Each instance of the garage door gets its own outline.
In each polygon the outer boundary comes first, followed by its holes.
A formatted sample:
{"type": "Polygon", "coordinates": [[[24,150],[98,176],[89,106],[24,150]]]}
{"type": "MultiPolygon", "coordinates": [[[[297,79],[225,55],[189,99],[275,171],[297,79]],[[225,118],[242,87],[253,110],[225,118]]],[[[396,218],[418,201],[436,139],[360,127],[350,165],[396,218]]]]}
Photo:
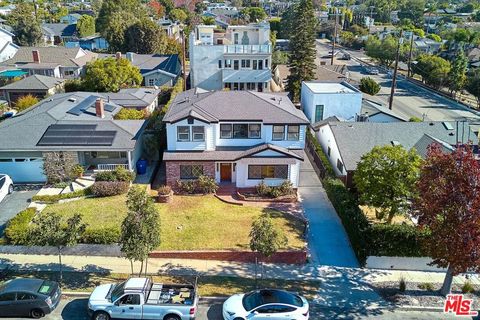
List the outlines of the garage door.
{"type": "Polygon", "coordinates": [[[26,158],[4,158],[0,159],[0,173],[6,174],[10,176],[14,183],[30,183],[45,182],[47,177],[43,174],[43,158],[26,158]]]}

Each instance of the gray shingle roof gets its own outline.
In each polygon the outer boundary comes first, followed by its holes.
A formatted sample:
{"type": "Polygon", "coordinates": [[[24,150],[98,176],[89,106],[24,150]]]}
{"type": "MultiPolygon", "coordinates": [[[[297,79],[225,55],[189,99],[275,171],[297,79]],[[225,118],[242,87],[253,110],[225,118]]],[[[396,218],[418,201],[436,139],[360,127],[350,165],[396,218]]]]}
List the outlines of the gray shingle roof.
{"type": "MultiPolygon", "coordinates": [[[[416,145],[423,137],[426,134],[449,145],[456,145],[457,141],[456,122],[449,122],[454,130],[448,130],[443,122],[405,122],[383,123],[361,122],[336,122],[328,124],[331,128],[342,157],[346,170],[355,170],[357,165],[362,155],[366,154],[376,146],[392,145],[392,141],[398,141],[405,149],[410,149],[416,145]]],[[[467,143],[471,140],[474,145],[478,145],[478,139],[471,130],[466,122],[458,122],[458,141],[462,143],[467,143]]]]}
{"type": "Polygon", "coordinates": [[[92,147],[67,146],[55,147],[40,147],[36,145],[50,125],[57,124],[94,124],[98,126],[96,130],[103,131],[116,131],[116,136],[111,146],[95,146],[94,150],[134,150],[137,137],[145,125],[145,121],[141,120],[113,120],[113,115],[120,110],[120,106],[110,103],[104,103],[117,108],[112,112],[106,111],[103,119],[95,116],[94,107],[84,112],[77,116],[67,113],[72,108],[91,96],[102,97],[94,93],[82,92],[74,92],[72,93],[56,94],[42,101],[38,104],[18,114],[12,118],[7,119],[0,123],[0,150],[7,151],[35,151],[66,150],[91,151],[92,147]]]}
{"type": "Polygon", "coordinates": [[[428,151],[428,147],[433,144],[436,143],[440,145],[443,152],[446,153],[451,153],[455,148],[448,144],[427,134],[424,134],[417,142],[414,146],[414,147],[418,153],[422,158],[426,158],[428,151]]]}
{"type": "Polygon", "coordinates": [[[113,102],[123,107],[147,107],[151,105],[158,97],[161,92],[160,88],[156,90],[151,88],[129,88],[127,89],[122,89],[116,93],[102,93],[106,98],[110,98],[113,102]]]}
{"type": "Polygon", "coordinates": [[[197,93],[196,89],[191,89],[177,95],[172,103],[163,120],[169,123],[176,122],[188,117],[193,117],[208,123],[213,123],[221,121],[260,121],[266,124],[309,124],[308,120],[301,110],[295,109],[295,107],[286,95],[282,94],[263,93],[247,91],[218,91],[197,93]]]}
{"type": "Polygon", "coordinates": [[[0,88],[4,90],[48,90],[55,87],[60,84],[67,80],[66,79],[62,79],[40,75],[32,75],[21,80],[11,83],[0,88]]]}
{"type": "MultiPolygon", "coordinates": [[[[161,70],[175,75],[179,75],[181,71],[178,54],[140,54],[132,53],[132,64],[140,69],[141,74],[145,74],[155,70],[161,70]]],[[[99,58],[115,57],[115,55],[109,54],[100,54],[99,58]]],[[[123,56],[126,57],[126,55],[123,56]]]]}
{"type": "Polygon", "coordinates": [[[363,99],[362,104],[361,110],[361,114],[368,114],[369,116],[373,116],[379,114],[385,114],[389,116],[393,117],[401,121],[408,121],[408,119],[406,119],[395,112],[384,106],[375,102],[367,100],[368,99],[363,99]]]}
{"type": "Polygon", "coordinates": [[[88,62],[96,58],[98,54],[79,48],[51,47],[20,47],[16,54],[10,59],[5,61],[0,65],[19,65],[20,68],[22,65],[34,63],[32,51],[38,50],[40,54],[40,65],[44,64],[47,65],[59,65],[67,67],[83,66],[88,62]]]}
{"type": "Polygon", "coordinates": [[[53,23],[52,23],[42,23],[41,27],[44,33],[55,36],[62,37],[60,36],[69,37],[74,36],[76,33],[76,24],[53,23]]]}
{"type": "Polygon", "coordinates": [[[303,161],[304,155],[302,150],[291,150],[279,146],[268,144],[258,144],[260,145],[245,147],[217,147],[217,149],[213,151],[165,151],[163,155],[163,161],[215,161],[219,160],[226,161],[236,161],[243,158],[249,157],[266,150],[272,150],[282,154],[286,157],[298,159],[303,161]]]}

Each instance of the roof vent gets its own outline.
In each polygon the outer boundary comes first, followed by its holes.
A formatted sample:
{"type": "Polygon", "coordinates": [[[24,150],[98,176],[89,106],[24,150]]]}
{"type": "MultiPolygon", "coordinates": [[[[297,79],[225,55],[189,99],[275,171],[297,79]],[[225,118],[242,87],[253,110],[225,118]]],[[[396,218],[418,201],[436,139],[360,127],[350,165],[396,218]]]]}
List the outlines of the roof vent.
{"type": "Polygon", "coordinates": [[[399,146],[400,144],[400,142],[395,140],[392,140],[391,142],[392,146],[399,146]]]}
{"type": "Polygon", "coordinates": [[[455,135],[452,131],[451,133],[450,131],[449,136],[454,136],[455,135]]]}
{"type": "Polygon", "coordinates": [[[432,122],[430,122],[429,125],[432,126],[435,124],[432,122]]]}
{"type": "Polygon", "coordinates": [[[452,130],[454,129],[451,123],[447,122],[442,122],[442,123],[446,130],[452,130]]]}
{"type": "Polygon", "coordinates": [[[68,101],[71,102],[76,102],[77,99],[75,98],[69,98],[68,101]]]}

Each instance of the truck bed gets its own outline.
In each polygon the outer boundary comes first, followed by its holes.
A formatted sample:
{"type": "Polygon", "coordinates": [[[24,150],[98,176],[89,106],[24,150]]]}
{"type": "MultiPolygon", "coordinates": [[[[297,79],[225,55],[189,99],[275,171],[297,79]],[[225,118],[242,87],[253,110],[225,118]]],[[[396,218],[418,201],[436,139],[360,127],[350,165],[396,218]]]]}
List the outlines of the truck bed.
{"type": "Polygon", "coordinates": [[[182,305],[193,305],[195,300],[195,289],[193,285],[173,284],[164,284],[154,283],[151,288],[146,300],[146,304],[153,305],[165,304],[182,305]]]}

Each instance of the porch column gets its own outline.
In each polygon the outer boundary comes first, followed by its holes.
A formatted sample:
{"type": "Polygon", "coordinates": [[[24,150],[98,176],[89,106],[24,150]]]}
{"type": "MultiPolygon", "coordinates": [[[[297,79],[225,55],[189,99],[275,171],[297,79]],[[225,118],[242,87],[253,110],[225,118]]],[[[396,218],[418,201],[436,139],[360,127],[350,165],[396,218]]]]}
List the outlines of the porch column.
{"type": "Polygon", "coordinates": [[[131,151],[127,151],[127,157],[128,165],[128,169],[131,171],[133,171],[132,164],[131,151]]]}

